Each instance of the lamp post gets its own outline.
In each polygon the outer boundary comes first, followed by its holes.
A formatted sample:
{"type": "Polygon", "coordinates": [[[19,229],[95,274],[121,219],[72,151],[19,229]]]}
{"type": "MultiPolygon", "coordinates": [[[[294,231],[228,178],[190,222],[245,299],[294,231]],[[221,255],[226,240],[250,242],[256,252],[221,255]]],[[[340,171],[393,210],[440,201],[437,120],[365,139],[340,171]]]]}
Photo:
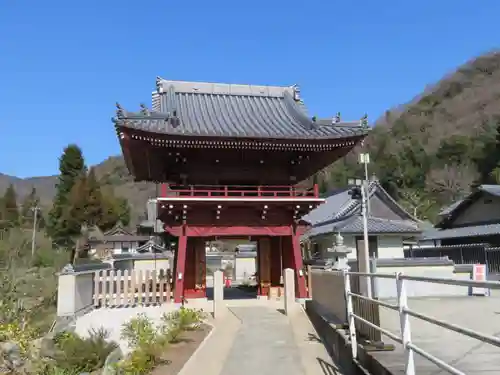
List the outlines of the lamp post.
{"type": "MultiPolygon", "coordinates": [[[[364,245],[363,249],[362,258],[359,253],[357,257],[358,263],[358,268],[359,272],[370,273],[370,267],[369,244],[368,233],[367,210],[367,206],[368,196],[366,186],[361,179],[349,179],[349,185],[353,186],[349,193],[352,199],[361,201],[361,211],[363,226],[363,241],[364,245]]],[[[363,277],[366,283],[365,288],[367,297],[372,298],[371,277],[363,277]]]]}

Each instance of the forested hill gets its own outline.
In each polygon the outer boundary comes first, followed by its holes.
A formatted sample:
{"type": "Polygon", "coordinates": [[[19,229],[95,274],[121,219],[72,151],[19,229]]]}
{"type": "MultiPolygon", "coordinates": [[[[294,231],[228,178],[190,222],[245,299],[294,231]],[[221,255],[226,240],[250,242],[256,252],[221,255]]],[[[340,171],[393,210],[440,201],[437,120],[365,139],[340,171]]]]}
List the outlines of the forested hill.
{"type": "MultiPolygon", "coordinates": [[[[495,170],[500,160],[500,148],[496,142],[497,127],[500,123],[500,51],[481,56],[460,67],[456,71],[428,89],[409,104],[388,111],[377,122],[364,144],[372,159],[370,167],[390,193],[419,218],[433,220],[441,207],[467,193],[473,183],[489,182],[494,183],[500,182],[500,169],[495,170]]],[[[96,173],[103,185],[112,185],[117,195],[128,199],[131,207],[132,222],[137,222],[138,217],[144,213],[146,199],[156,193],[153,184],[134,183],[128,173],[121,157],[111,157],[96,167],[96,173]]],[[[0,174],[0,195],[12,183],[19,196],[27,195],[32,187],[36,187],[42,203],[49,205],[55,193],[56,176],[21,179],[0,174]]],[[[336,163],[317,176],[323,190],[347,183],[347,178],[362,174],[356,159],[357,149],[343,160],[336,163]]]]}
{"type": "MultiPolygon", "coordinates": [[[[391,194],[422,219],[433,220],[442,206],[466,194],[473,183],[499,183],[500,170],[495,170],[500,159],[500,149],[497,145],[497,128],[500,124],[500,52],[494,52],[475,59],[464,65],[429,89],[408,105],[393,111],[389,110],[376,123],[365,143],[365,151],[369,151],[372,162],[370,169],[381,181],[391,194]]],[[[345,183],[347,177],[360,174],[355,151],[344,160],[327,169],[318,177],[323,189],[345,183]]]]}

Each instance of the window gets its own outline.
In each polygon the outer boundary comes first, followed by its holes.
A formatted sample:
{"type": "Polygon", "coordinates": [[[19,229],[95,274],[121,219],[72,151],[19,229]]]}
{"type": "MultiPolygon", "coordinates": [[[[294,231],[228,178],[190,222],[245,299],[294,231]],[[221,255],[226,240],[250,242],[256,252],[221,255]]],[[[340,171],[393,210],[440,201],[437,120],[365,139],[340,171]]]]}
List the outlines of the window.
{"type": "Polygon", "coordinates": [[[129,253],[130,247],[129,249],[129,244],[127,243],[122,243],[121,252],[124,253],[129,253]]]}

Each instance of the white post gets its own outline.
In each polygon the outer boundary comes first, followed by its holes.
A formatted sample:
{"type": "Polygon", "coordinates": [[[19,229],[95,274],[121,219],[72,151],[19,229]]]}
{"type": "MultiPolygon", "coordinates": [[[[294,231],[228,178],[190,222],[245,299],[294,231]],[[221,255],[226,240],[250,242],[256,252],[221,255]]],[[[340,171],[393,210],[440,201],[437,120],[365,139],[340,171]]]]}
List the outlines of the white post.
{"type": "Polygon", "coordinates": [[[224,282],[223,271],[218,270],[214,272],[213,291],[213,310],[214,318],[218,318],[223,316],[226,312],[227,308],[224,302],[224,282]]]}
{"type": "Polygon", "coordinates": [[[415,371],[414,354],[412,349],[407,345],[411,343],[411,330],[409,316],[406,311],[408,307],[406,290],[402,273],[398,272],[396,275],[398,306],[400,319],[401,333],[402,342],[405,353],[405,375],[415,375],[415,371]]]}
{"type": "Polygon", "coordinates": [[[295,290],[295,274],[294,270],[290,268],[286,268],[284,271],[284,290],[285,294],[284,299],[284,305],[285,315],[289,315],[293,312],[297,310],[298,304],[296,303],[295,290]]]}
{"type": "MultiPolygon", "coordinates": [[[[362,194],[362,217],[363,221],[364,253],[364,258],[363,256],[364,263],[363,265],[364,269],[359,271],[363,272],[370,273],[370,267],[369,244],[368,231],[367,212],[367,208],[366,204],[367,200],[367,195],[364,187],[361,188],[362,194]]],[[[366,283],[366,295],[368,298],[372,298],[371,277],[361,277],[366,283]]]]}
{"type": "Polygon", "coordinates": [[[343,272],[344,279],[344,283],[346,304],[347,315],[349,328],[349,335],[351,343],[352,358],[355,359],[357,358],[357,339],[356,334],[355,319],[353,315],[353,308],[351,292],[350,283],[350,276],[347,270],[343,272]]]}

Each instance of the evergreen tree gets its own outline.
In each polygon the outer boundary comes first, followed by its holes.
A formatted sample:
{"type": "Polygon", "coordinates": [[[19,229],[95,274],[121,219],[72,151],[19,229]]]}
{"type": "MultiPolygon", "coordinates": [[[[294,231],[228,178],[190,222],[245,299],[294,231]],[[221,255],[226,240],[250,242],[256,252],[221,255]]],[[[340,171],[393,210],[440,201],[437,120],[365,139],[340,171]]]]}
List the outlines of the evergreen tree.
{"type": "Polygon", "coordinates": [[[128,226],[130,223],[130,207],[128,202],[127,199],[120,197],[116,197],[115,202],[115,207],[116,215],[118,219],[117,221],[120,221],[124,226],[128,226]]]}
{"type": "Polygon", "coordinates": [[[91,168],[88,174],[86,181],[86,196],[87,200],[86,205],[85,219],[85,223],[90,226],[97,225],[101,223],[103,215],[103,199],[99,183],[96,177],[94,168],[91,168]]]}
{"type": "Polygon", "coordinates": [[[127,200],[121,197],[115,197],[113,190],[108,188],[102,193],[102,218],[98,226],[105,231],[113,228],[119,221],[125,226],[129,225],[130,221],[130,208],[127,200]]]}
{"type": "Polygon", "coordinates": [[[71,210],[68,210],[69,198],[70,193],[77,180],[86,173],[86,169],[82,151],[78,146],[73,144],[66,147],[59,161],[59,169],[60,173],[55,196],[53,206],[48,216],[47,231],[54,243],[60,246],[69,246],[72,242],[75,230],[74,226],[65,222],[71,210]]]}
{"type": "Polygon", "coordinates": [[[69,238],[75,239],[81,232],[82,225],[86,224],[88,219],[87,206],[88,198],[89,194],[86,175],[82,174],[76,181],[70,192],[66,208],[63,212],[63,216],[65,223],[65,229],[69,238]]]}
{"type": "Polygon", "coordinates": [[[19,212],[17,204],[17,196],[13,185],[11,183],[6,191],[2,200],[3,206],[3,219],[8,227],[17,227],[20,223],[19,216],[19,212]]]}

